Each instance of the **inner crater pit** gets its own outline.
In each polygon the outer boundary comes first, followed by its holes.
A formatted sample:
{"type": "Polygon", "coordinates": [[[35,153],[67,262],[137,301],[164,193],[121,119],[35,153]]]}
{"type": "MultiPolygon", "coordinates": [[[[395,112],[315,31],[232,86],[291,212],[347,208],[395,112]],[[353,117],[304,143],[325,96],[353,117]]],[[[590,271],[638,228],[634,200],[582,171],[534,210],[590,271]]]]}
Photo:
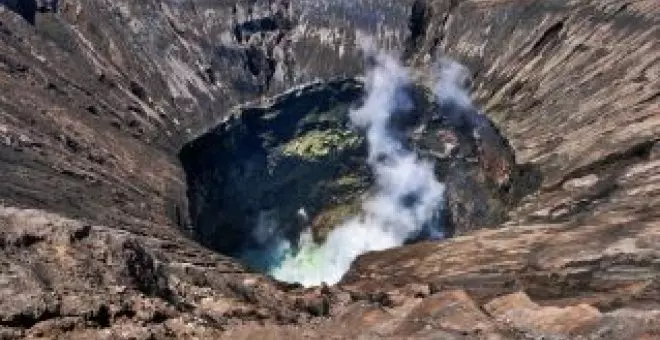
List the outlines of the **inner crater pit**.
{"type": "MultiPolygon", "coordinates": [[[[262,103],[238,107],[218,126],[185,146],[179,154],[187,176],[189,207],[194,237],[205,246],[240,260],[253,269],[267,273],[280,280],[312,285],[337,282],[348,268],[344,259],[327,258],[348,252],[348,264],[356,255],[351,250],[330,248],[359,248],[388,236],[389,221],[408,214],[414,219],[424,214],[429,215],[412,230],[405,230],[403,244],[452,237],[477,229],[497,226],[506,220],[506,213],[523,195],[537,186],[537,176],[526,167],[517,165],[510,147],[487,118],[472,105],[447,94],[446,86],[456,86],[459,91],[467,91],[467,82],[453,80],[453,85],[438,83],[435,89],[405,81],[389,94],[381,93],[391,110],[384,132],[401,150],[378,154],[374,148],[372,121],[363,126],[357,125],[354,112],[380,98],[371,78],[365,84],[359,79],[340,79],[301,86],[262,103]],[[431,213],[424,204],[429,190],[424,184],[407,192],[397,189],[393,218],[376,220],[379,226],[375,226],[371,215],[380,214],[368,205],[384,194],[382,169],[388,169],[387,161],[400,162],[406,154],[423,166],[430,163],[432,173],[442,189],[442,201],[433,204],[431,213]],[[343,228],[351,223],[362,225],[363,229],[343,228]]],[[[365,247],[387,248],[393,244],[384,243],[365,247]]],[[[395,177],[393,182],[408,181],[395,177]]],[[[410,176],[424,176],[423,171],[410,176]]]]}

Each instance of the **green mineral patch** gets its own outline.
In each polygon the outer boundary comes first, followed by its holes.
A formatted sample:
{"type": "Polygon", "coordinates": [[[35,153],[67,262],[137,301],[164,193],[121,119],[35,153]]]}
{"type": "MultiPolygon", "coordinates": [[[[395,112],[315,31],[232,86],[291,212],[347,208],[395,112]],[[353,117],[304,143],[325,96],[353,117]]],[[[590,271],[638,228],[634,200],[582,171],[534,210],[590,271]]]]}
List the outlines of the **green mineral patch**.
{"type": "Polygon", "coordinates": [[[291,140],[282,146],[282,153],[287,156],[296,156],[308,160],[312,160],[324,157],[334,153],[342,152],[351,149],[358,148],[362,142],[362,138],[354,133],[348,131],[344,131],[336,129],[322,131],[314,130],[308,132],[303,135],[291,140]]]}
{"type": "Polygon", "coordinates": [[[339,178],[335,181],[333,182],[334,186],[341,187],[360,187],[364,185],[365,180],[355,175],[346,175],[339,178]]]}
{"type": "Polygon", "coordinates": [[[322,211],[313,219],[312,224],[313,235],[315,242],[322,243],[331,231],[352,217],[356,216],[361,213],[361,207],[360,200],[355,200],[349,203],[336,205],[322,211]]]}
{"type": "Polygon", "coordinates": [[[297,125],[302,126],[309,124],[329,123],[340,124],[347,119],[347,113],[348,109],[344,106],[340,105],[326,111],[320,111],[316,108],[309,112],[304,115],[301,119],[297,125]]]}

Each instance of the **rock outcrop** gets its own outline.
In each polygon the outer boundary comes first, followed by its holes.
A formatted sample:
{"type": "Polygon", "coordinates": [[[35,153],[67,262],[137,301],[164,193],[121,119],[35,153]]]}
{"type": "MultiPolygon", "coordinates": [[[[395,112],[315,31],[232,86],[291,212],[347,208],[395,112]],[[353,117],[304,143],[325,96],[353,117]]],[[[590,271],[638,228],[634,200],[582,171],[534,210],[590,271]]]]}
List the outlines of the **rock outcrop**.
{"type": "MultiPolygon", "coordinates": [[[[59,0],[57,13],[21,7],[30,2],[0,1],[0,338],[195,338],[270,339],[325,338],[503,339],[556,338],[654,339],[660,337],[660,6],[656,0],[569,1],[447,0],[265,1],[59,0]],[[339,285],[309,289],[279,283],[244,268],[234,260],[203,247],[191,237],[186,175],[178,160],[179,149],[198,136],[217,127],[237,105],[255,101],[268,108],[265,98],[318,78],[353,77],[362,69],[356,42],[366,35],[374,35],[377,44],[399,50],[412,69],[424,70],[445,55],[465,63],[472,72],[474,96],[505,141],[516,182],[498,228],[481,230],[484,225],[475,222],[450,241],[420,243],[362,256],[339,285]]],[[[501,173],[489,144],[481,149],[486,178],[501,173]]]]}

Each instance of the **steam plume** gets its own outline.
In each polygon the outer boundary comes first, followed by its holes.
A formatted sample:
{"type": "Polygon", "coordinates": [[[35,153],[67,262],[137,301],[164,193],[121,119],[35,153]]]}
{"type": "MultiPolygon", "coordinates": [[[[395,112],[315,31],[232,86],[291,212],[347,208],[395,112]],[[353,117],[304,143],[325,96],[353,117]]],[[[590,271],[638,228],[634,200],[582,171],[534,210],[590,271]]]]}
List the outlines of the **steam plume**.
{"type": "Polygon", "coordinates": [[[302,232],[297,251],[286,251],[280,264],[270,268],[270,274],[280,280],[300,283],[306,286],[318,285],[323,282],[331,284],[338,282],[356,257],[367,252],[387,249],[401,245],[425,232],[431,238],[443,238],[439,219],[443,202],[444,185],[436,180],[431,163],[421,159],[398,139],[391,123],[393,115],[410,109],[412,102],[405,94],[404,87],[410,83],[408,72],[392,57],[381,54],[372,56],[373,64],[367,75],[368,96],[362,107],[349,113],[352,123],[357,127],[365,130],[369,148],[368,162],[376,178],[374,194],[363,203],[363,214],[351,219],[331,232],[323,245],[313,243],[310,231],[302,232]]]}
{"type": "Polygon", "coordinates": [[[480,139],[486,143],[499,143],[499,138],[490,121],[473,103],[469,94],[469,90],[471,79],[468,69],[464,66],[450,59],[441,59],[437,66],[437,81],[435,85],[434,92],[440,106],[439,114],[443,116],[454,128],[466,134],[470,133],[474,134],[474,137],[480,139]]]}

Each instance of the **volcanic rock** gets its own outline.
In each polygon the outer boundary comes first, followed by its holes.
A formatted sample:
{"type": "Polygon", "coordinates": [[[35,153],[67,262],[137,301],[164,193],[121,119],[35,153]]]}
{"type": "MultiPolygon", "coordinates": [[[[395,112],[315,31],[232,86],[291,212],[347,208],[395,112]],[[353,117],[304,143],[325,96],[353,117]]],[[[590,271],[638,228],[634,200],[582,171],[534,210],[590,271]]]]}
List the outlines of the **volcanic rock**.
{"type": "MultiPolygon", "coordinates": [[[[438,0],[272,1],[60,0],[55,11],[36,11],[36,1],[0,0],[0,338],[120,339],[187,338],[276,339],[316,338],[507,339],[551,338],[652,339],[660,337],[660,53],[660,3],[655,0],[625,1],[438,0]],[[359,43],[372,35],[376,45],[399,51],[415,75],[416,87],[428,87],[435,64],[448,57],[467,65],[473,97],[498,138],[481,143],[452,124],[423,124],[422,135],[409,134],[425,157],[433,157],[449,189],[448,217],[456,238],[418,243],[361,256],[340,284],[322,292],[276,282],[215,251],[232,244],[216,237],[224,224],[211,204],[221,193],[210,177],[238,164],[192,157],[213,166],[192,171],[182,152],[216,139],[223,126],[245,126],[245,111],[258,111],[256,122],[269,116],[288,117],[283,103],[332,89],[340,78],[358,88],[363,66],[359,43]]],[[[280,141],[292,152],[323,153],[328,147],[295,133],[280,141]]],[[[337,204],[314,211],[320,231],[350,210],[337,204]]],[[[328,126],[312,124],[313,135],[327,139],[328,126]]]]}

